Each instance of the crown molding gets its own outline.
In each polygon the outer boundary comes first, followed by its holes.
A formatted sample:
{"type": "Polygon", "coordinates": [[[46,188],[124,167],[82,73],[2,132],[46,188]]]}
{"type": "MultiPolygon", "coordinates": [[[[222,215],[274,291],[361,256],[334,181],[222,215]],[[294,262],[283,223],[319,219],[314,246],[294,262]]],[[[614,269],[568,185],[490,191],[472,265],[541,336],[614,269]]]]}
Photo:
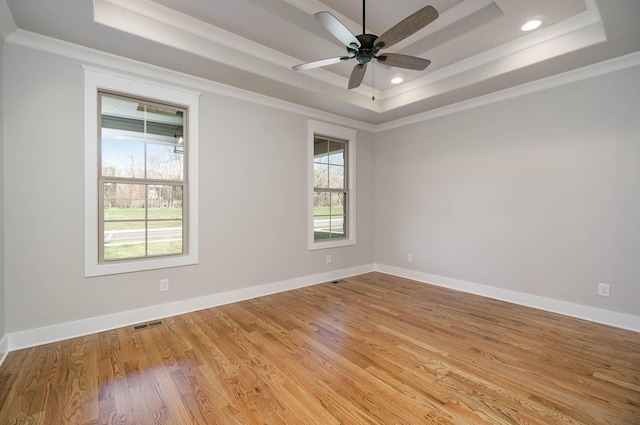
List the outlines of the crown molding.
{"type": "Polygon", "coordinates": [[[144,75],[146,79],[156,82],[170,81],[174,84],[183,86],[187,90],[205,91],[246,101],[330,123],[365,131],[376,133],[448,115],[559,86],[640,65],[640,52],[633,53],[503,90],[378,125],[347,118],[315,109],[213,81],[134,60],[18,29],[7,38],[7,43],[35,49],[75,59],[87,66],[95,65],[116,74],[144,75]]]}
{"type": "Polygon", "coordinates": [[[6,0],[0,0],[0,37],[5,40],[13,33],[17,30],[17,27],[14,20],[11,12],[9,8],[6,0]]]}
{"type": "Polygon", "coordinates": [[[568,84],[633,67],[640,66],[640,51],[630,54],[555,75],[531,82],[446,106],[376,126],[375,132],[381,132],[468,110],[541,91],[568,84]]]}
{"type": "Polygon", "coordinates": [[[202,78],[138,61],[34,33],[19,29],[7,39],[8,43],[66,57],[77,60],[85,67],[97,66],[104,72],[123,76],[128,75],[139,79],[141,75],[147,80],[161,84],[168,81],[174,85],[181,86],[188,91],[204,91],[234,98],[319,120],[329,122],[359,130],[375,132],[375,125],[344,117],[250,91],[202,78]]]}

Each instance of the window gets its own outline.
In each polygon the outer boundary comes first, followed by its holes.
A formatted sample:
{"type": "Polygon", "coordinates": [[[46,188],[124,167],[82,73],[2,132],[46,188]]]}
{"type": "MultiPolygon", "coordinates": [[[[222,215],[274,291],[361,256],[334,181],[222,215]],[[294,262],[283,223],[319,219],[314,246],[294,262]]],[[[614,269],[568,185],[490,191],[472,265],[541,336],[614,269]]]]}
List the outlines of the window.
{"type": "Polygon", "coordinates": [[[124,77],[93,70],[85,66],[85,277],[194,264],[198,263],[197,202],[198,94],[139,81],[128,76],[124,77]]]}
{"type": "Polygon", "coordinates": [[[346,157],[347,153],[347,141],[330,139],[324,136],[315,135],[314,140],[314,159],[313,163],[314,173],[314,241],[326,239],[345,239],[348,235],[348,196],[349,190],[348,186],[346,157]]]}
{"type": "Polygon", "coordinates": [[[144,99],[128,97],[105,92],[99,92],[99,115],[101,134],[99,141],[100,174],[99,179],[99,234],[104,236],[99,246],[99,262],[104,262],[183,254],[186,228],[186,207],[183,194],[188,191],[187,182],[184,177],[185,168],[184,153],[188,154],[188,138],[185,133],[186,109],[178,106],[160,104],[144,99]]]}
{"type": "Polygon", "coordinates": [[[331,125],[311,121],[309,125],[310,155],[310,224],[309,249],[321,249],[355,244],[355,189],[354,185],[355,165],[355,131],[331,125]]]}

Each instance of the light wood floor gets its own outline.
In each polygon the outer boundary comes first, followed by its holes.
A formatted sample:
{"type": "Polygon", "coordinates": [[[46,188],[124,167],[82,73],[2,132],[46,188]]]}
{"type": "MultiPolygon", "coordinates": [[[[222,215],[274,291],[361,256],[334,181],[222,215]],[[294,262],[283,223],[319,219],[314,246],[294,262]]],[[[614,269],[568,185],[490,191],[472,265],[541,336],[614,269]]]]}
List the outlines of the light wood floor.
{"type": "Polygon", "coordinates": [[[376,273],[343,280],[338,284],[328,283],[166,319],[163,325],[139,331],[126,328],[10,353],[0,371],[0,424],[398,424],[640,424],[640,334],[530,309],[376,273]]]}

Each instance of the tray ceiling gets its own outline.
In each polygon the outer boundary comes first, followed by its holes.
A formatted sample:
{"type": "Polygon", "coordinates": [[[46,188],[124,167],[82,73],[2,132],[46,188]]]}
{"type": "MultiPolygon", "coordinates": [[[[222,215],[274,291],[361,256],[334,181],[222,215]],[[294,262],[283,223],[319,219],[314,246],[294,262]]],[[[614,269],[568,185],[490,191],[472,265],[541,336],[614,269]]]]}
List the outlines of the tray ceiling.
{"type": "Polygon", "coordinates": [[[324,10],[331,12],[356,35],[362,33],[362,2],[357,0],[99,0],[78,2],[74,0],[5,0],[17,28],[186,73],[243,89],[372,124],[382,124],[640,50],[640,32],[637,27],[640,8],[638,0],[535,0],[405,0],[396,2],[368,0],[366,12],[366,32],[380,35],[405,17],[428,4],[434,5],[441,16],[430,25],[385,51],[422,57],[433,61],[425,71],[410,71],[377,64],[368,68],[362,87],[347,91],[347,83],[354,61],[302,72],[290,70],[293,65],[318,59],[345,55],[346,49],[313,18],[313,13],[324,10]],[[542,25],[534,31],[524,32],[519,28],[530,19],[541,19],[542,25]],[[395,76],[405,80],[398,85],[390,83],[395,76]]]}

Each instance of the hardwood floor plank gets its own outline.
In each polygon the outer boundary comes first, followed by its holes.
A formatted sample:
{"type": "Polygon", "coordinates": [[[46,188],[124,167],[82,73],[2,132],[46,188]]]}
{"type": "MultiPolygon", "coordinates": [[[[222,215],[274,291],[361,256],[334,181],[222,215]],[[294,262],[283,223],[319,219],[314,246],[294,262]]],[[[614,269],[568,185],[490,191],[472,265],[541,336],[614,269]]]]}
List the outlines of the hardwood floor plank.
{"type": "Polygon", "coordinates": [[[640,425],[640,334],[377,273],[370,273],[342,280],[339,284],[326,283],[165,319],[163,325],[139,331],[124,328],[10,353],[0,370],[0,425],[11,424],[168,424],[440,424],[616,424],[640,425]]]}

